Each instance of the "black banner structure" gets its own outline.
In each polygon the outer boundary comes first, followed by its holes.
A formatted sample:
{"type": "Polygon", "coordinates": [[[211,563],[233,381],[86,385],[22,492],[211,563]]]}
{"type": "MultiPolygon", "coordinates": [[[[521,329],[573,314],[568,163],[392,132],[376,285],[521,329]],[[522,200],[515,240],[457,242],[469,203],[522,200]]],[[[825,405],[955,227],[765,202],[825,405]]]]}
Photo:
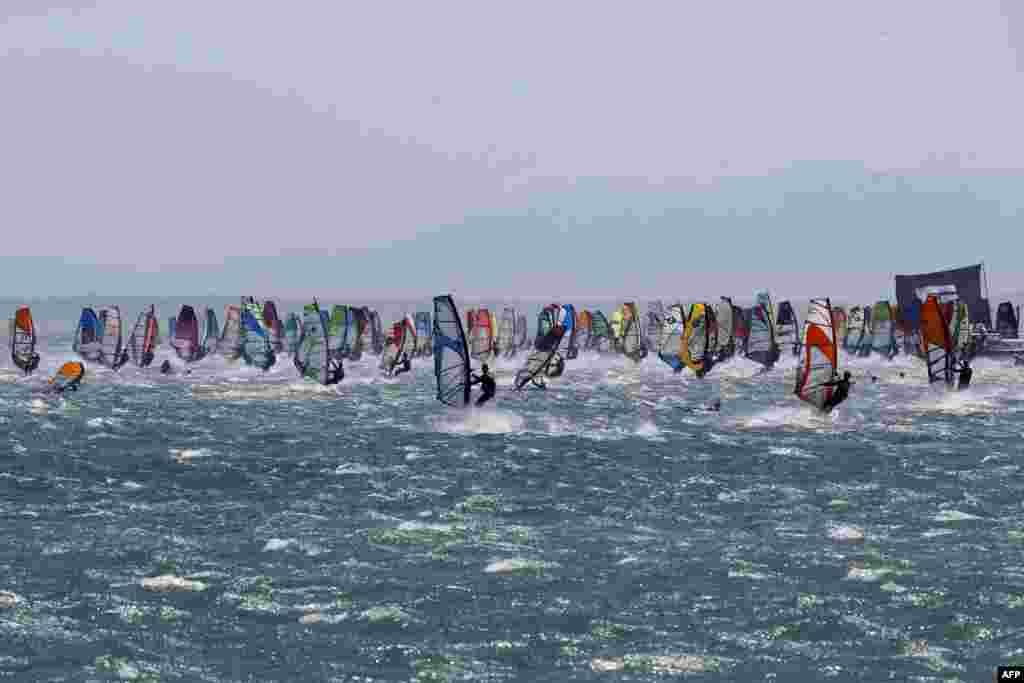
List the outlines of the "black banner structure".
{"type": "Polygon", "coordinates": [[[982,275],[982,264],[972,266],[923,274],[895,276],[895,289],[899,308],[905,319],[913,321],[916,329],[919,316],[919,305],[927,297],[927,293],[954,294],[957,299],[967,304],[972,324],[983,323],[987,329],[992,330],[991,314],[988,300],[983,296],[982,275]]]}

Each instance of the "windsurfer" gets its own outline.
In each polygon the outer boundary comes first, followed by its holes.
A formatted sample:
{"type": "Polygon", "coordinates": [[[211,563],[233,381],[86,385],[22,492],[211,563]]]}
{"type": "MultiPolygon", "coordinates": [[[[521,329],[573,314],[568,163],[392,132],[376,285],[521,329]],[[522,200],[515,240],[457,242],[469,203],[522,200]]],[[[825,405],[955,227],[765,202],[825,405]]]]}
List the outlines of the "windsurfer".
{"type": "Polygon", "coordinates": [[[851,383],[851,373],[846,370],[841,378],[836,378],[821,385],[824,387],[833,387],[834,389],[830,398],[826,400],[822,408],[824,412],[828,413],[848,398],[849,390],[851,383]]]}
{"type": "Polygon", "coordinates": [[[394,367],[393,376],[397,376],[405,372],[409,372],[411,369],[411,361],[407,353],[403,352],[401,359],[398,364],[394,367]]]}
{"type": "Polygon", "coordinates": [[[342,363],[338,360],[332,358],[328,360],[328,368],[325,385],[331,385],[339,383],[344,379],[344,371],[342,363]]]}
{"type": "Polygon", "coordinates": [[[565,361],[557,352],[552,358],[547,368],[546,373],[548,377],[555,378],[559,377],[563,374],[565,366],[565,361]]]}
{"type": "Polygon", "coordinates": [[[38,353],[33,353],[28,363],[25,367],[24,371],[27,376],[37,369],[40,362],[40,357],[38,353]]]}
{"type": "Polygon", "coordinates": [[[958,386],[958,390],[962,390],[968,388],[973,374],[973,371],[969,364],[969,360],[963,359],[960,364],[960,367],[957,371],[959,375],[958,386]]]}
{"type": "Polygon", "coordinates": [[[490,375],[488,366],[485,362],[482,366],[481,375],[473,374],[470,382],[470,386],[480,384],[482,392],[476,403],[477,406],[481,406],[494,397],[496,390],[496,383],[492,375],[490,375]]]}
{"type": "Polygon", "coordinates": [[[171,373],[172,368],[171,364],[169,360],[164,360],[160,367],[160,372],[166,375],[171,373]]]}
{"type": "Polygon", "coordinates": [[[77,391],[82,378],[85,372],[85,363],[75,362],[73,363],[65,363],[58,371],[56,375],[48,380],[48,386],[44,389],[44,393],[49,394],[62,394],[67,390],[77,391]],[[78,371],[76,375],[72,377],[70,373],[74,371],[78,371]],[[61,378],[66,381],[60,382],[61,378]]]}

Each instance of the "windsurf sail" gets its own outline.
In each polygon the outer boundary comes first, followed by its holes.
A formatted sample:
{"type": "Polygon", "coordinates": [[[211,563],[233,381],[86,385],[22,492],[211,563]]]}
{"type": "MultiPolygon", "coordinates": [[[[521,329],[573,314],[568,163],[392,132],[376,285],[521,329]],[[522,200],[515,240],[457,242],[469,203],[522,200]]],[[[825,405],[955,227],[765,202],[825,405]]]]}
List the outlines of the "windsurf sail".
{"type": "Polygon", "coordinates": [[[779,358],[780,352],[776,339],[775,326],[772,316],[772,309],[770,297],[766,291],[759,291],[755,297],[756,302],[751,312],[746,354],[747,358],[762,365],[767,368],[772,368],[779,358]]]}
{"type": "Polygon", "coordinates": [[[577,313],[575,329],[575,343],[578,349],[586,350],[590,348],[591,344],[591,337],[592,315],[588,310],[584,310],[577,313]]]}
{"type": "Polygon", "coordinates": [[[1005,301],[998,305],[996,316],[996,331],[1003,339],[1017,339],[1019,336],[1019,317],[1013,304],[1009,301],[1005,301]]]}
{"type": "Polygon", "coordinates": [[[284,325],[285,331],[285,346],[286,352],[296,354],[299,350],[303,334],[303,326],[302,319],[294,312],[289,314],[284,325]]]}
{"type": "Polygon", "coordinates": [[[864,309],[860,306],[855,306],[850,309],[847,321],[847,329],[843,344],[845,350],[852,354],[858,354],[864,337],[865,331],[864,309]]]}
{"type": "Polygon", "coordinates": [[[207,307],[205,310],[205,320],[203,328],[203,338],[201,344],[201,356],[205,357],[216,352],[218,348],[220,331],[220,326],[215,313],[214,309],[207,307]]]}
{"type": "Polygon", "coordinates": [[[86,360],[96,360],[100,359],[103,329],[95,312],[92,308],[87,307],[82,310],[76,330],[72,346],[73,350],[86,360]]]}
{"type": "Polygon", "coordinates": [[[609,339],[611,348],[618,352],[622,352],[622,346],[623,332],[625,328],[624,321],[625,314],[624,309],[624,305],[619,305],[612,313],[609,320],[608,328],[610,332],[609,339]]]}
{"type": "Polygon", "coordinates": [[[271,343],[269,334],[262,324],[262,313],[260,305],[251,301],[243,305],[241,318],[243,335],[242,357],[247,364],[266,371],[275,364],[276,358],[271,343]]]}
{"type": "Polygon", "coordinates": [[[804,323],[803,336],[804,342],[796,375],[795,394],[802,400],[821,410],[832,396],[835,387],[827,385],[838,377],[838,351],[834,317],[829,299],[811,299],[804,323]]]}
{"type": "Polygon", "coordinates": [[[38,365],[40,358],[35,350],[37,341],[36,331],[29,306],[22,306],[16,311],[15,316],[11,321],[10,343],[12,360],[16,367],[27,373],[31,373],[38,365]]]}
{"type": "Polygon", "coordinates": [[[718,361],[724,360],[733,355],[736,347],[736,324],[734,314],[734,307],[731,300],[727,297],[720,297],[720,302],[715,308],[715,316],[717,327],[717,338],[718,342],[716,352],[718,361]]]}
{"type": "Polygon", "coordinates": [[[263,306],[263,318],[264,328],[268,333],[271,345],[275,353],[280,353],[285,350],[284,335],[284,327],[278,315],[276,305],[273,300],[266,300],[263,306]]]}
{"type": "Polygon", "coordinates": [[[370,324],[372,351],[373,355],[379,355],[382,353],[384,344],[384,336],[380,317],[376,310],[372,309],[368,309],[368,317],[370,324]]]}
{"type": "Polygon", "coordinates": [[[655,337],[657,344],[657,350],[659,358],[677,372],[685,368],[684,352],[686,328],[686,314],[681,304],[676,304],[669,307],[663,318],[661,328],[655,337]]]}
{"type": "Polygon", "coordinates": [[[701,378],[713,367],[715,350],[717,346],[717,332],[714,317],[714,312],[710,305],[703,303],[696,303],[691,306],[684,329],[685,343],[682,348],[684,363],[701,378]]]}
{"type": "Polygon", "coordinates": [[[951,336],[954,342],[955,350],[958,358],[970,358],[973,354],[973,339],[971,331],[971,327],[969,309],[966,303],[958,300],[954,306],[953,324],[951,331],[951,336]]]}
{"type": "Polygon", "coordinates": [[[554,325],[559,315],[561,308],[558,304],[549,304],[542,309],[538,316],[537,332],[535,336],[534,345],[535,348],[545,340],[548,334],[554,325]]]}
{"type": "MultiPolygon", "coordinates": [[[[324,385],[328,383],[331,363],[327,332],[323,324],[324,317],[317,303],[304,304],[302,326],[303,332],[294,361],[295,365],[301,376],[324,385]]],[[[341,364],[341,358],[332,361],[341,364]]]]}
{"type": "Polygon", "coordinates": [[[665,306],[661,300],[648,301],[646,312],[646,324],[643,337],[645,345],[649,342],[655,344],[655,349],[657,338],[663,327],[662,323],[666,315],[665,306]]]}
{"type": "Polygon", "coordinates": [[[454,406],[464,406],[470,402],[470,356],[464,331],[457,309],[450,294],[434,297],[433,350],[438,400],[447,405],[454,406]]]}
{"type": "Polygon", "coordinates": [[[621,344],[623,355],[637,363],[645,357],[647,352],[643,342],[640,320],[635,303],[627,302],[622,305],[622,339],[621,344]]]}
{"type": "Polygon", "coordinates": [[[102,334],[101,345],[100,363],[107,367],[115,370],[121,367],[128,359],[123,343],[123,325],[118,305],[103,307],[99,313],[99,319],[103,330],[102,334]]]}
{"type": "Polygon", "coordinates": [[[351,352],[352,341],[351,332],[355,330],[355,318],[349,306],[335,304],[331,309],[326,334],[329,346],[329,351],[332,357],[347,358],[351,352]]]}
{"type": "Polygon", "coordinates": [[[508,307],[504,307],[500,321],[497,330],[497,336],[495,344],[495,355],[500,354],[506,357],[510,357],[514,356],[516,352],[515,343],[515,330],[516,312],[514,308],[508,307]]]}
{"type": "Polygon", "coordinates": [[[564,304],[560,313],[560,319],[565,329],[562,338],[559,343],[559,351],[564,359],[574,359],[578,357],[578,348],[575,338],[575,325],[576,315],[574,306],[570,304],[564,304]]]}
{"type": "Polygon", "coordinates": [[[847,333],[847,314],[845,308],[840,306],[832,306],[832,312],[834,323],[834,328],[835,338],[838,340],[844,340],[844,347],[847,333]]]}
{"type": "Polygon", "coordinates": [[[415,323],[412,317],[407,316],[400,321],[394,323],[387,337],[381,359],[380,367],[391,374],[397,365],[407,358],[411,360],[414,356],[416,348],[416,334],[415,323]]]}
{"type": "Polygon", "coordinates": [[[149,305],[138,317],[128,340],[128,349],[132,362],[140,368],[149,366],[154,359],[158,330],[158,320],[156,316],[154,305],[149,305]]]}
{"type": "Polygon", "coordinates": [[[202,354],[199,337],[199,324],[193,308],[188,305],[183,305],[176,320],[175,335],[171,342],[177,356],[187,363],[199,360],[202,354]]]}
{"type": "Polygon", "coordinates": [[[515,391],[521,390],[541,373],[545,372],[551,361],[558,353],[558,349],[566,331],[565,324],[565,309],[552,305],[542,310],[538,323],[539,329],[547,330],[545,334],[537,338],[535,342],[535,350],[530,353],[523,367],[517,372],[514,382],[515,391]]]}
{"type": "Polygon", "coordinates": [[[929,383],[942,381],[951,387],[953,383],[955,358],[954,343],[950,335],[949,325],[936,295],[932,294],[928,296],[921,308],[920,321],[921,351],[927,365],[929,383]]]}
{"type": "Polygon", "coordinates": [[[891,305],[890,310],[893,318],[894,344],[896,352],[909,353],[913,331],[913,324],[904,314],[898,306],[891,305]]]}
{"type": "Polygon", "coordinates": [[[516,321],[515,344],[517,352],[522,349],[526,349],[528,345],[528,324],[526,315],[523,313],[517,312],[516,321]]]}
{"type": "Polygon", "coordinates": [[[745,310],[735,305],[732,305],[733,313],[735,344],[734,353],[741,353],[746,356],[748,346],[750,319],[749,315],[750,309],[745,310]]]}
{"type": "Polygon", "coordinates": [[[870,355],[874,346],[874,339],[872,323],[872,307],[863,305],[862,310],[864,318],[863,328],[863,332],[858,351],[858,355],[862,357],[866,357],[870,355]]]}
{"type": "Polygon", "coordinates": [[[491,356],[494,351],[494,330],[492,326],[492,318],[488,309],[480,308],[473,312],[467,312],[472,314],[473,323],[471,327],[469,342],[471,357],[475,359],[481,359],[491,356]]]}
{"type": "Polygon", "coordinates": [[[351,319],[349,337],[349,352],[347,357],[353,361],[359,360],[362,356],[364,352],[369,353],[369,347],[372,343],[372,335],[371,322],[366,308],[351,308],[351,319]]]}
{"type": "Polygon", "coordinates": [[[797,317],[791,303],[787,300],[779,303],[776,319],[776,325],[777,343],[780,348],[791,348],[794,356],[799,353],[799,329],[797,317]]]}
{"type": "Polygon", "coordinates": [[[404,325],[402,321],[393,323],[389,331],[386,336],[385,343],[379,367],[384,370],[390,375],[399,361],[405,330],[404,325]]]}
{"type": "Polygon", "coordinates": [[[590,348],[600,353],[605,353],[610,350],[612,337],[611,325],[601,310],[596,310],[591,313],[591,327],[590,348]]]}
{"type": "Polygon", "coordinates": [[[230,304],[225,306],[224,315],[224,325],[222,333],[217,345],[218,352],[225,358],[229,360],[235,360],[241,357],[242,353],[243,339],[241,324],[241,306],[237,304],[230,304]]]}
{"type": "Polygon", "coordinates": [[[403,319],[404,327],[404,333],[400,347],[401,354],[411,359],[415,356],[417,345],[418,337],[414,318],[408,315],[403,319]]]}
{"type": "Polygon", "coordinates": [[[85,366],[82,362],[72,361],[63,364],[58,370],[52,378],[48,380],[51,390],[62,392],[67,389],[76,390],[85,375],[85,366]]]}
{"type": "Polygon", "coordinates": [[[431,314],[425,311],[415,313],[415,321],[417,342],[416,355],[425,357],[432,355],[433,346],[431,336],[432,331],[431,314]]]}
{"type": "Polygon", "coordinates": [[[871,322],[872,350],[879,354],[891,359],[897,352],[894,323],[892,317],[892,309],[888,301],[879,301],[872,307],[871,322]]]}

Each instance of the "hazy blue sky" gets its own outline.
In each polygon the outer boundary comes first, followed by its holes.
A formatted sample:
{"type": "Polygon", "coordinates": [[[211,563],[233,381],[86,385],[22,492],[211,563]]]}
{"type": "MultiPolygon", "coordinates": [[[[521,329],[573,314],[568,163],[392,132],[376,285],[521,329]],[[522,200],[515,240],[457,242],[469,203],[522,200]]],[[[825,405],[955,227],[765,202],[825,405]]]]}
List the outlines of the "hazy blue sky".
{"type": "Polygon", "coordinates": [[[986,261],[993,290],[1022,289],[1024,175],[1023,7],[1014,2],[950,1],[595,2],[265,3],[227,1],[101,2],[6,0],[0,4],[0,58],[4,243],[0,258],[2,294],[245,294],[289,296],[426,296],[447,290],[468,296],[714,296],[768,286],[779,295],[877,296],[891,290],[891,275],[986,261]]]}

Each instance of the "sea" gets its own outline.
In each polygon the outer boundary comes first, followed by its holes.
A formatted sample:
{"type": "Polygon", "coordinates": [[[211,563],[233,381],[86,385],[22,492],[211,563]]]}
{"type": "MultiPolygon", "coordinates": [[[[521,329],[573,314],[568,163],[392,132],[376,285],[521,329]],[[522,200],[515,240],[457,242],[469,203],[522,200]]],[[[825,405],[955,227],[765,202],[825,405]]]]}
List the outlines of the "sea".
{"type": "MultiPolygon", "coordinates": [[[[1024,448],[1024,370],[999,359],[977,359],[971,388],[960,393],[928,385],[924,365],[914,357],[839,359],[854,375],[850,399],[829,417],[818,414],[794,397],[796,359],[788,351],[770,373],[740,357],[718,366],[705,379],[674,373],[652,354],[642,362],[583,354],[545,389],[514,393],[511,380],[523,357],[494,361],[499,393],[487,407],[456,410],[437,401],[432,358],[415,358],[411,373],[385,378],[371,355],[347,366],[343,383],[325,388],[302,380],[286,354],[266,373],[212,356],[187,368],[163,345],[152,368],[109,371],[89,362],[81,390],[60,399],[43,395],[46,379],[67,359],[81,306],[120,304],[128,327],[149,301],[135,297],[31,301],[43,359],[35,376],[20,377],[6,351],[0,364],[0,680],[21,681],[780,681],[989,681],[999,665],[1024,664],[1024,448]],[[169,377],[156,370],[165,357],[175,365],[169,377]]],[[[373,303],[385,319],[432,308],[429,300],[373,303]]],[[[217,310],[235,299],[196,297],[188,303],[217,310]]],[[[165,322],[183,300],[155,301],[165,322]]],[[[544,302],[514,302],[534,320],[544,302]]],[[[281,314],[300,310],[302,302],[280,302],[281,314]]],[[[4,301],[7,316],[22,302],[4,301]]]]}

